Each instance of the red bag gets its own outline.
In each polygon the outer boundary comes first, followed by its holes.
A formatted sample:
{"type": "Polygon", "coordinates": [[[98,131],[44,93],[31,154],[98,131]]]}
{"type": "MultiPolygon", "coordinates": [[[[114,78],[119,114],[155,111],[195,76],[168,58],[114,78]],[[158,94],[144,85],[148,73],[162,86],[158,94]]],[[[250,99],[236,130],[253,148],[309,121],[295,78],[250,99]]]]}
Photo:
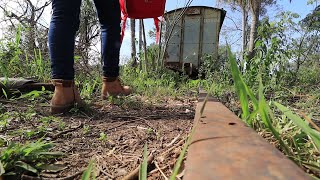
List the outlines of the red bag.
{"type": "Polygon", "coordinates": [[[153,18],[155,23],[157,33],[156,37],[157,41],[157,43],[160,35],[159,21],[158,17],[163,16],[164,13],[166,0],[120,0],[120,4],[122,15],[122,30],[121,43],[123,39],[126,26],[126,21],[129,16],[129,18],[138,19],[153,18]]]}

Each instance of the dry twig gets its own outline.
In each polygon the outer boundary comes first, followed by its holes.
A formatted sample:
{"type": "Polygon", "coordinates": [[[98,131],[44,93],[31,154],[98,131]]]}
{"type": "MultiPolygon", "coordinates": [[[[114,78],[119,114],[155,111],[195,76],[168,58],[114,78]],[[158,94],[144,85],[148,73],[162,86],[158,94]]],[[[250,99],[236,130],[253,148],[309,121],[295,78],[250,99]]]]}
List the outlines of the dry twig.
{"type": "MultiPolygon", "coordinates": [[[[126,176],[121,180],[130,180],[137,179],[139,176],[139,172],[140,166],[137,167],[137,168],[132,171],[126,176]]],[[[148,166],[151,164],[154,159],[154,156],[152,152],[149,156],[148,155],[147,162],[148,166]]]]}
{"type": "Polygon", "coordinates": [[[80,123],[77,127],[68,129],[64,131],[59,132],[59,133],[51,135],[49,135],[52,139],[56,139],[62,135],[76,130],[83,127],[84,124],[81,122],[80,123]]]}
{"type": "MultiPolygon", "coordinates": [[[[24,175],[23,175],[21,176],[21,180],[51,180],[52,178],[35,177],[34,176],[24,175]]],[[[75,177],[81,176],[79,175],[83,174],[84,170],[81,171],[76,173],[72,175],[62,178],[56,178],[56,180],[72,180],[77,178],[75,177]]]]}
{"type": "Polygon", "coordinates": [[[156,167],[164,178],[165,180],[169,180],[168,179],[159,166],[157,162],[154,163],[156,167]]]}
{"type": "Polygon", "coordinates": [[[302,116],[313,126],[316,130],[320,132],[320,129],[308,116],[302,112],[301,111],[302,116]]]}

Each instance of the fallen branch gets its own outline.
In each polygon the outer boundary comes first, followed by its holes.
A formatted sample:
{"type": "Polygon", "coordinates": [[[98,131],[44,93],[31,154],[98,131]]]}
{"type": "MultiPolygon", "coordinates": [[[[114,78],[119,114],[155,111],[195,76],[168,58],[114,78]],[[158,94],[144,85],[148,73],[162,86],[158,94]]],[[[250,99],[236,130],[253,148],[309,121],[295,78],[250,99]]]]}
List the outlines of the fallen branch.
{"type": "MultiPolygon", "coordinates": [[[[161,171],[163,171],[167,169],[168,168],[170,168],[170,165],[165,165],[165,166],[160,168],[161,171]]],[[[155,173],[159,171],[158,167],[157,169],[152,170],[149,174],[150,175],[155,173]]]]}
{"type": "MultiPolygon", "coordinates": [[[[21,180],[51,180],[52,178],[35,177],[34,176],[24,175],[23,175],[21,176],[21,180]]],[[[62,178],[54,178],[57,180],[73,180],[77,178],[75,177],[81,176],[79,175],[83,174],[84,170],[83,170],[79,172],[69,176],[62,178]]]]}
{"type": "Polygon", "coordinates": [[[69,130],[62,131],[56,134],[50,135],[48,136],[51,137],[53,139],[57,139],[59,137],[64,134],[67,134],[68,133],[76,130],[83,127],[84,125],[81,121],[80,123],[77,127],[68,129],[69,130]]]}
{"type": "Polygon", "coordinates": [[[168,179],[159,166],[157,162],[154,163],[156,167],[162,175],[163,176],[165,180],[169,180],[168,179]]]}
{"type": "MultiPolygon", "coordinates": [[[[132,180],[137,179],[139,178],[139,174],[140,166],[137,167],[137,168],[132,171],[126,176],[121,180],[132,180]]],[[[153,153],[152,153],[148,156],[147,161],[148,166],[150,166],[150,165],[154,159],[154,157],[153,153]]]]}
{"type": "Polygon", "coordinates": [[[183,139],[176,144],[162,153],[158,158],[159,158],[161,162],[166,158],[167,154],[174,150],[176,148],[184,144],[186,140],[184,139],[183,139]]]}
{"type": "Polygon", "coordinates": [[[102,173],[106,176],[110,178],[111,179],[115,179],[115,177],[105,171],[100,167],[98,167],[99,171],[102,173]]]}
{"type": "Polygon", "coordinates": [[[109,131],[117,128],[129,123],[136,122],[136,120],[132,120],[130,121],[126,121],[114,126],[107,129],[106,131],[109,131]]]}
{"type": "Polygon", "coordinates": [[[181,134],[178,134],[170,143],[165,145],[167,147],[169,147],[173,145],[179,138],[181,134]]]}

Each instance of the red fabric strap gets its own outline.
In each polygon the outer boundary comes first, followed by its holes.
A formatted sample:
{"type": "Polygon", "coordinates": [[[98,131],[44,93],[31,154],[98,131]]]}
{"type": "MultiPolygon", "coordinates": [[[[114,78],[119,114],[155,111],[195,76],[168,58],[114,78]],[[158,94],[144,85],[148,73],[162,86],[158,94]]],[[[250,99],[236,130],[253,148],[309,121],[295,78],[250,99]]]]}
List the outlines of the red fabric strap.
{"type": "Polygon", "coordinates": [[[154,17],[154,21],[156,28],[156,43],[160,42],[159,41],[160,35],[160,29],[159,24],[160,20],[156,17],[155,19],[154,17]]]}
{"type": "MultiPolygon", "coordinates": [[[[142,19],[147,18],[153,14],[156,16],[157,16],[162,12],[153,11],[147,8],[145,12],[140,8],[141,11],[138,11],[140,7],[144,8],[142,7],[144,6],[137,6],[142,3],[143,4],[146,2],[142,1],[135,1],[123,0],[119,0],[122,16],[121,20],[122,20],[121,40],[121,44],[122,43],[125,35],[126,24],[127,18],[142,19]],[[130,16],[128,13],[127,5],[131,8],[130,12],[130,16]],[[135,3],[137,4],[132,4],[135,3]]],[[[163,20],[163,18],[159,19],[160,18],[156,17],[153,16],[155,27],[156,25],[156,43],[160,42],[159,41],[161,32],[160,31],[159,22],[163,20]]],[[[161,6],[159,6],[160,5],[159,3],[154,5],[158,5],[158,6],[151,6],[153,7],[157,7],[156,10],[158,9],[163,11],[163,8],[164,10],[166,0],[159,0],[157,1],[162,2],[161,6]]]]}
{"type": "Polygon", "coordinates": [[[122,44],[125,35],[126,23],[128,16],[126,15],[125,14],[122,18],[122,26],[121,30],[122,28],[121,33],[121,41],[120,41],[122,44]]]}
{"type": "Polygon", "coordinates": [[[126,0],[119,0],[121,10],[122,14],[121,21],[122,19],[121,35],[121,42],[120,40],[121,44],[124,38],[126,26],[126,22],[128,17],[126,6],[126,0]]]}

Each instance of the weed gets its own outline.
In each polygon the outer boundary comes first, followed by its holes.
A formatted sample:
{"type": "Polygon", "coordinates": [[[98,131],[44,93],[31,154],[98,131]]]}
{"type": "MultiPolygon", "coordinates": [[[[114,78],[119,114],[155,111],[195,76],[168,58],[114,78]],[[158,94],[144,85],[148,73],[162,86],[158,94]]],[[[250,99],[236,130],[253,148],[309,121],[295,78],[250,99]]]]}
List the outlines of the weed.
{"type": "Polygon", "coordinates": [[[83,133],[84,135],[88,134],[90,130],[90,126],[88,125],[84,125],[83,129],[83,133]]]}
{"type": "Polygon", "coordinates": [[[319,148],[319,142],[320,133],[315,130],[310,128],[305,122],[304,120],[295,115],[281,104],[274,102],[267,103],[264,96],[263,86],[261,76],[260,79],[258,93],[259,100],[254,96],[253,92],[246,84],[243,80],[240,72],[235,62],[235,58],[229,49],[229,57],[236,90],[239,97],[242,109],[242,119],[252,127],[259,131],[260,128],[269,130],[276,139],[279,144],[279,148],[283,150],[287,156],[299,165],[309,169],[316,174],[320,174],[320,168],[315,168],[314,165],[319,163],[319,155],[315,155],[319,148]],[[274,104],[279,108],[284,115],[282,118],[277,118],[269,106],[269,104],[274,104]],[[286,123],[280,121],[284,119],[286,123]],[[253,105],[253,109],[249,107],[253,105]]]}
{"type": "Polygon", "coordinates": [[[107,141],[108,139],[107,135],[103,132],[101,132],[100,135],[99,140],[103,142],[107,141]]]}
{"type": "Polygon", "coordinates": [[[2,113],[4,114],[0,114],[0,130],[6,129],[6,127],[8,126],[10,119],[9,121],[10,116],[9,113],[2,113]]]}
{"type": "Polygon", "coordinates": [[[49,151],[53,148],[53,143],[44,141],[40,138],[38,141],[31,143],[27,143],[23,145],[22,144],[10,143],[10,145],[1,152],[1,156],[0,160],[2,164],[4,170],[3,175],[6,176],[19,176],[24,173],[30,173],[37,174],[41,171],[49,167],[50,162],[56,158],[64,156],[64,154],[60,152],[53,152],[49,151]]]}
{"type": "Polygon", "coordinates": [[[153,134],[154,130],[152,128],[148,128],[147,131],[147,135],[149,135],[153,134]]]}
{"type": "Polygon", "coordinates": [[[95,180],[96,178],[95,170],[94,168],[95,164],[93,160],[92,159],[89,163],[89,164],[87,168],[82,175],[82,176],[81,180],[95,180]]]}

